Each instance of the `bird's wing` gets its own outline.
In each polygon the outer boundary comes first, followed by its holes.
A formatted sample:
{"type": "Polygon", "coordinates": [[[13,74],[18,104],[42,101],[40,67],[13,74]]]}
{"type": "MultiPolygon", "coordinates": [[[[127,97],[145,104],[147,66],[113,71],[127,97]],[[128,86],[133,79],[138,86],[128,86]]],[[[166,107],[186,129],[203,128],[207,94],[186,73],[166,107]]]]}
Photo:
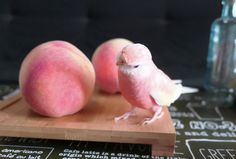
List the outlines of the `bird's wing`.
{"type": "Polygon", "coordinates": [[[179,97],[181,93],[182,85],[180,84],[175,84],[165,73],[158,69],[157,69],[151,80],[151,84],[150,95],[155,101],[158,105],[165,106],[169,106],[179,97]]]}

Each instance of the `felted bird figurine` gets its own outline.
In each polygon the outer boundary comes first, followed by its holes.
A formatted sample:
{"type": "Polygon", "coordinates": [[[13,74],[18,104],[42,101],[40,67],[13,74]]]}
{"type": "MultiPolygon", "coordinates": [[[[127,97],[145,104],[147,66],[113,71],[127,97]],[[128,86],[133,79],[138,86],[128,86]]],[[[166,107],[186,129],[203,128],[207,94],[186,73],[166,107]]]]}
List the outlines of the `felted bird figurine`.
{"type": "Polygon", "coordinates": [[[119,85],[121,93],[124,97],[132,106],[131,110],[118,117],[115,117],[115,122],[120,121],[118,120],[126,119],[130,116],[135,115],[135,109],[140,108],[148,110],[152,112],[153,116],[144,120],[143,125],[152,123],[163,115],[162,110],[164,106],[169,106],[179,98],[182,93],[190,93],[198,91],[198,89],[183,87],[180,80],[171,80],[162,70],[158,69],[152,60],[152,56],[148,48],[141,44],[137,43],[135,44],[130,44],[123,48],[121,52],[118,57],[117,63],[118,67],[118,73],[119,85]]]}

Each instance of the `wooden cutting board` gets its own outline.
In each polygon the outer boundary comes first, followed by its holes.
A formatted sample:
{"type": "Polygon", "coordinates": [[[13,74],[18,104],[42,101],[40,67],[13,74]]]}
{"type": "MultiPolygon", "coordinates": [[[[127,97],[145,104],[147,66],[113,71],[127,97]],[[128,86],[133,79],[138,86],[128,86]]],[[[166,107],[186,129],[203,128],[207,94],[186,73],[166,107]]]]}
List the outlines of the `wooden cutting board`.
{"type": "Polygon", "coordinates": [[[162,156],[172,156],[173,154],[176,136],[175,129],[173,126],[171,118],[169,113],[168,108],[164,108],[164,115],[160,119],[149,125],[141,125],[144,119],[151,116],[151,113],[142,109],[138,110],[137,115],[133,116],[126,120],[121,121],[117,123],[114,122],[114,117],[121,115],[130,109],[130,106],[122,96],[118,94],[114,95],[110,95],[101,93],[95,93],[85,108],[81,111],[73,115],[57,118],[45,117],[32,112],[26,102],[18,94],[15,99],[11,98],[4,102],[6,104],[0,103],[0,136],[26,137],[35,138],[60,139],[69,140],[97,141],[102,142],[130,143],[147,144],[152,144],[152,154],[162,156]]]}

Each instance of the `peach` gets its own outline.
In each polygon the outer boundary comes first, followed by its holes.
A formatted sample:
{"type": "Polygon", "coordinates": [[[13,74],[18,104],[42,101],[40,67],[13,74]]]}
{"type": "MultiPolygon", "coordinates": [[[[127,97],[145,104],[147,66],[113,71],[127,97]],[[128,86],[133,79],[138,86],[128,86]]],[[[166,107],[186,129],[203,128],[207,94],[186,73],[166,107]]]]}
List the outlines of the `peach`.
{"type": "Polygon", "coordinates": [[[114,93],[119,92],[118,75],[118,68],[116,64],[116,61],[118,53],[122,50],[122,48],[129,44],[133,43],[132,42],[126,39],[120,38],[115,38],[117,39],[113,39],[106,41],[98,46],[94,53],[92,57],[92,63],[94,67],[96,76],[96,84],[100,90],[113,94],[114,93]]]}
{"type": "Polygon", "coordinates": [[[32,50],[29,53],[22,62],[19,74],[19,84],[22,95],[25,100],[29,105],[32,110],[42,115],[52,117],[59,117],[67,115],[76,113],[84,107],[88,101],[94,89],[95,81],[95,74],[94,69],[92,64],[86,56],[77,48],[71,44],[67,42],[63,41],[52,41],[41,44],[32,50]]]}

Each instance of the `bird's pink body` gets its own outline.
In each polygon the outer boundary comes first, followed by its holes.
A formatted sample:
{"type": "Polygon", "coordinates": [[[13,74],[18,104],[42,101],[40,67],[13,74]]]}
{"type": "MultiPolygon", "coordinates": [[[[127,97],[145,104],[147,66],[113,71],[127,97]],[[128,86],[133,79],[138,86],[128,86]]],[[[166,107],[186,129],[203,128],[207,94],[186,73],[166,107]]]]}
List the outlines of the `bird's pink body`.
{"type": "Polygon", "coordinates": [[[148,63],[150,64],[146,64],[147,70],[146,68],[145,72],[141,72],[140,76],[125,73],[120,70],[118,71],[119,79],[119,83],[122,95],[123,95],[130,104],[136,107],[142,108],[145,109],[150,109],[154,106],[168,106],[175,100],[176,100],[175,94],[176,94],[177,87],[171,79],[155,66],[154,63],[148,63]],[[151,93],[153,89],[157,92],[161,92],[164,95],[166,99],[160,99],[160,104],[156,98],[154,101],[154,98],[151,93]],[[167,101],[164,105],[162,101],[167,101]],[[168,101],[169,99],[172,101],[168,101]]]}
{"type": "Polygon", "coordinates": [[[150,89],[151,86],[149,82],[150,80],[149,76],[152,74],[151,73],[150,71],[148,72],[150,75],[144,77],[137,78],[132,76],[133,75],[128,75],[120,71],[118,71],[119,79],[120,91],[121,89],[122,94],[131,105],[141,108],[146,109],[150,109],[153,105],[157,105],[156,103],[150,95],[150,89]]]}
{"type": "MultiPolygon", "coordinates": [[[[145,46],[141,44],[131,44],[122,49],[121,53],[117,62],[118,66],[118,75],[120,90],[125,99],[132,105],[133,109],[136,107],[149,110],[154,113],[153,117],[144,122],[144,124],[148,124],[154,121],[161,114],[163,106],[169,106],[181,95],[182,85],[174,83],[164,72],[157,68],[155,64],[153,63],[151,54],[149,50],[145,46]]],[[[115,119],[117,121],[121,119],[126,119],[130,114],[129,112],[115,119]]]]}

